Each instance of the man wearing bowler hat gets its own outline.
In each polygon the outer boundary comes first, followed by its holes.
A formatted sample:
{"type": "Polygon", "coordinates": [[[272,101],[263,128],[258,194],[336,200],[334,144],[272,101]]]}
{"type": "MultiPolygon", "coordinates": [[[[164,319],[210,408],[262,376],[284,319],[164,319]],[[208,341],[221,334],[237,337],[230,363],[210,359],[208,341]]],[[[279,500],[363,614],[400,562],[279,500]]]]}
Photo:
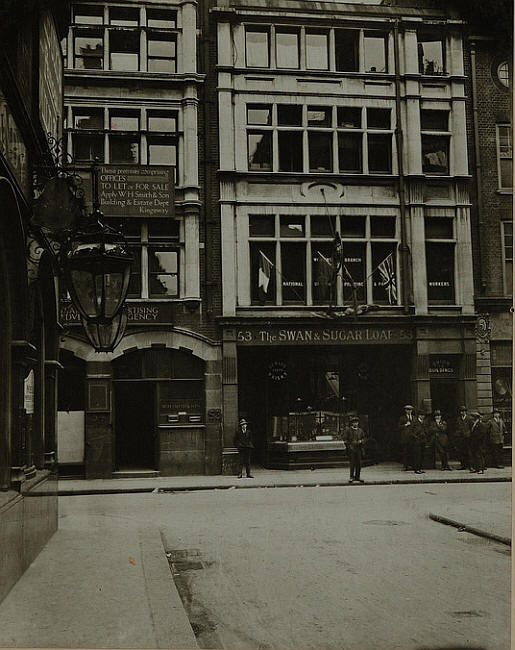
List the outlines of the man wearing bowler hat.
{"type": "Polygon", "coordinates": [[[471,441],[471,434],[472,420],[467,412],[467,407],[463,405],[458,408],[458,416],[456,420],[455,431],[457,448],[461,464],[458,469],[463,470],[470,469],[471,464],[470,459],[471,451],[470,447],[471,441]]]}
{"type": "Polygon", "coordinates": [[[404,406],[404,414],[400,417],[398,426],[399,430],[399,438],[401,449],[402,459],[405,471],[409,470],[412,450],[412,428],[415,421],[414,408],[412,405],[408,404],[404,406]]]}
{"type": "Polygon", "coordinates": [[[360,479],[361,463],[361,457],[365,436],[364,432],[359,426],[359,418],[356,416],[351,418],[350,425],[345,432],[345,438],[350,465],[350,478],[349,482],[357,481],[363,483],[364,481],[360,479]]]}
{"type": "Polygon", "coordinates": [[[238,431],[235,436],[234,443],[238,450],[240,458],[240,469],[239,478],[242,478],[243,467],[245,464],[247,478],[253,478],[250,472],[250,464],[251,452],[254,447],[250,430],[246,419],[242,417],[239,421],[238,431]]]}

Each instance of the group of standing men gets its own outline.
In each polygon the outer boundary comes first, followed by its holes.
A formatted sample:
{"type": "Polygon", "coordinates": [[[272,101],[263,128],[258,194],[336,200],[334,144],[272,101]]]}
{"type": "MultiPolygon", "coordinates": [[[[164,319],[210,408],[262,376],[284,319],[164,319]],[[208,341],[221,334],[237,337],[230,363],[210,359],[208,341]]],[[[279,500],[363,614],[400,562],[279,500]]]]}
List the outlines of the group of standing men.
{"type": "Polygon", "coordinates": [[[449,454],[453,447],[460,461],[459,470],[467,470],[483,474],[486,468],[486,459],[489,454],[491,467],[502,468],[502,451],[504,439],[505,425],[498,410],[494,409],[491,420],[483,421],[479,412],[473,412],[469,415],[466,406],[461,406],[455,422],[454,435],[450,437],[447,423],[442,417],[440,409],[435,409],[431,415],[426,417],[422,411],[416,411],[412,405],[406,405],[399,421],[399,433],[405,472],[412,468],[416,474],[424,473],[423,467],[424,455],[427,445],[439,458],[442,470],[451,471],[449,464],[449,454]]]}

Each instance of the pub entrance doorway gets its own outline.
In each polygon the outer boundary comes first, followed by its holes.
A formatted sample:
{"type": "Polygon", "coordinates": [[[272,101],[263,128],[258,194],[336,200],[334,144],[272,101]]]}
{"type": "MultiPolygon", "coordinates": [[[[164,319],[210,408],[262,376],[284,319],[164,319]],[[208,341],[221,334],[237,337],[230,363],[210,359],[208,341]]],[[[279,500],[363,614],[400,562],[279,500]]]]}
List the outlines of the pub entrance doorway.
{"type": "Polygon", "coordinates": [[[155,401],[156,383],[151,381],[114,381],[115,413],[116,470],[156,469],[156,442],[155,438],[156,424],[155,420],[156,406],[155,401]]]}

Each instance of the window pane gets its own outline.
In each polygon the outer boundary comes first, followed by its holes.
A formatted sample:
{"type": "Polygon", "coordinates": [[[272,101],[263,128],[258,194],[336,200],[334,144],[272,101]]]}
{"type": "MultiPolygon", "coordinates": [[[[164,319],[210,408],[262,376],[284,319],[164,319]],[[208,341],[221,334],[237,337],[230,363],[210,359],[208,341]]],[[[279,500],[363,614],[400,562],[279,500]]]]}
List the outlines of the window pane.
{"type": "Polygon", "coordinates": [[[303,133],[300,131],[287,132],[289,131],[278,131],[279,162],[279,171],[286,172],[303,172],[303,133]]]}
{"type": "Polygon", "coordinates": [[[333,247],[331,243],[321,242],[313,242],[312,247],[312,291],[313,301],[317,304],[334,302],[335,298],[334,285],[335,275],[332,257],[333,251],[333,247]]]}
{"type": "Polygon", "coordinates": [[[129,32],[119,31],[110,31],[110,67],[112,70],[125,71],[137,71],[139,68],[139,32],[127,31],[129,32]]]}
{"type": "Polygon", "coordinates": [[[506,60],[498,65],[497,70],[497,76],[502,85],[509,89],[510,83],[509,64],[506,60]]]}
{"type": "Polygon", "coordinates": [[[367,127],[371,129],[391,129],[391,109],[373,108],[367,108],[367,127]]]}
{"type": "Polygon", "coordinates": [[[311,237],[334,237],[336,229],[336,221],[334,216],[324,215],[311,215],[311,237]]]}
{"type": "Polygon", "coordinates": [[[139,131],[139,114],[121,114],[111,113],[110,118],[110,130],[133,131],[139,131]]]}
{"type": "Polygon", "coordinates": [[[347,172],[362,173],[362,133],[338,133],[339,170],[341,172],[347,172]]]}
{"type": "Polygon", "coordinates": [[[444,74],[444,52],[442,40],[438,37],[427,37],[429,38],[419,37],[418,49],[419,71],[421,74],[434,75],[439,75],[444,74]]]}
{"type": "Polygon", "coordinates": [[[85,110],[75,111],[74,109],[73,116],[73,127],[76,129],[86,130],[91,129],[104,129],[104,115],[103,110],[85,110]]]}
{"type": "Polygon", "coordinates": [[[344,265],[343,274],[343,296],[345,301],[351,301],[353,297],[352,285],[353,283],[356,293],[356,299],[360,302],[364,302],[366,293],[365,278],[366,269],[365,248],[365,243],[355,243],[343,242],[343,261],[344,265]]]}
{"type": "Polygon", "coordinates": [[[369,172],[374,173],[391,173],[392,169],[392,154],[391,135],[368,134],[368,142],[369,172]]]}
{"type": "Polygon", "coordinates": [[[171,29],[176,27],[176,12],[162,9],[153,9],[147,8],[147,24],[149,27],[166,28],[171,29]]]}
{"type": "Polygon", "coordinates": [[[453,218],[435,217],[425,217],[425,235],[426,239],[433,239],[437,238],[444,239],[452,239],[454,235],[453,228],[453,218]]]}
{"type": "Polygon", "coordinates": [[[269,38],[268,31],[264,30],[246,29],[246,62],[248,67],[269,67],[269,38]]]}
{"type": "Polygon", "coordinates": [[[306,31],[306,67],[309,69],[324,70],[328,69],[328,37],[327,33],[319,33],[306,31]]]}
{"type": "Polygon", "coordinates": [[[341,216],[341,235],[343,238],[354,237],[358,237],[360,238],[365,237],[365,216],[353,216],[355,215],[347,216],[341,216]]]}
{"type": "Polygon", "coordinates": [[[431,110],[423,109],[421,112],[421,130],[436,131],[449,131],[449,111],[443,110],[431,110]]]}
{"type": "Polygon", "coordinates": [[[149,58],[147,62],[147,68],[148,72],[176,73],[176,63],[175,59],[168,58],[164,59],[156,58],[149,58]]]}
{"type": "Polygon", "coordinates": [[[149,248],[149,271],[152,273],[177,273],[178,269],[178,258],[177,251],[164,250],[164,249],[149,248]]]}
{"type": "Polygon", "coordinates": [[[398,295],[397,280],[396,244],[382,244],[374,243],[372,246],[372,264],[373,274],[372,278],[373,294],[372,302],[382,304],[388,304],[392,305],[397,304],[398,295]]]}
{"type": "Polygon", "coordinates": [[[75,43],[74,45],[76,58],[75,59],[75,67],[82,69],[102,69],[103,65],[103,40],[102,36],[92,35],[77,36],[75,38],[75,43]]]}
{"type": "Polygon", "coordinates": [[[329,107],[320,107],[308,106],[307,112],[307,116],[308,126],[312,126],[329,127],[332,125],[332,109],[329,107]]]}
{"type": "Polygon", "coordinates": [[[247,123],[255,125],[271,125],[271,113],[272,113],[270,105],[247,105],[247,123]]]}
{"type": "Polygon", "coordinates": [[[422,169],[424,173],[433,174],[447,175],[449,171],[448,153],[449,149],[449,141],[447,137],[437,136],[432,136],[422,135],[422,169]]]}
{"type": "Polygon", "coordinates": [[[121,7],[110,7],[109,12],[109,16],[110,24],[122,26],[139,26],[139,9],[135,8],[121,7]]]}
{"type": "Polygon", "coordinates": [[[157,141],[148,141],[148,163],[151,165],[159,165],[176,166],[177,160],[176,146],[175,142],[157,141]]]}
{"type": "Polygon", "coordinates": [[[104,135],[97,135],[73,134],[73,156],[76,161],[92,161],[96,158],[99,158],[102,162],[104,159],[104,135]]]}
{"type": "Polygon", "coordinates": [[[358,55],[359,39],[359,32],[356,30],[335,30],[336,71],[358,71],[359,61],[358,55]]]}
{"type": "Polygon", "coordinates": [[[428,301],[435,303],[454,303],[454,244],[428,242],[426,245],[426,259],[428,290],[428,301]]]}
{"type": "Polygon", "coordinates": [[[178,279],[177,275],[161,274],[153,274],[149,276],[149,297],[160,297],[162,296],[173,297],[178,297],[178,279]]]}
{"type": "Polygon", "coordinates": [[[277,107],[277,113],[278,125],[283,126],[302,126],[302,106],[292,105],[287,105],[279,104],[277,107]]]}
{"type": "Polygon", "coordinates": [[[376,238],[395,238],[396,222],[396,218],[392,216],[370,216],[371,232],[371,237],[376,238]]]}
{"type": "Polygon", "coordinates": [[[386,41],[384,35],[375,35],[366,33],[364,39],[364,47],[365,69],[366,72],[387,72],[386,57],[386,41]]]}
{"type": "Polygon", "coordinates": [[[513,184],[513,167],[511,159],[500,159],[500,188],[512,188],[513,184]]]}
{"type": "Polygon", "coordinates": [[[103,6],[81,5],[75,5],[73,9],[74,21],[77,24],[103,24],[103,6]]]}
{"type": "Polygon", "coordinates": [[[505,287],[506,295],[513,295],[513,222],[503,222],[504,250],[505,272],[505,287]]]}
{"type": "Polygon", "coordinates": [[[305,303],[305,244],[301,244],[281,243],[281,259],[282,267],[281,278],[283,298],[283,303],[305,303]]]}
{"type": "Polygon", "coordinates": [[[273,237],[275,234],[275,219],[274,215],[249,215],[249,235],[252,237],[273,237]]]}
{"type": "Polygon", "coordinates": [[[148,251],[149,269],[149,293],[150,297],[156,297],[164,295],[175,298],[178,294],[178,252],[168,250],[152,248],[149,247],[148,251]]]}
{"type": "Polygon", "coordinates": [[[323,133],[309,132],[308,135],[309,159],[309,172],[331,172],[333,167],[332,162],[332,133],[323,133]]]}
{"type": "Polygon", "coordinates": [[[292,216],[280,215],[280,237],[305,237],[305,216],[292,216]]]}
{"type": "Polygon", "coordinates": [[[110,144],[110,163],[135,164],[139,163],[139,137],[127,136],[110,136],[109,140],[110,144]]]}
{"type": "Polygon", "coordinates": [[[277,67],[282,68],[299,68],[299,54],[298,33],[295,31],[281,31],[276,29],[276,55],[277,67]]]}
{"type": "Polygon", "coordinates": [[[337,107],[337,126],[347,128],[361,128],[361,114],[362,112],[361,108],[353,107],[337,107]]]}
{"type": "Polygon", "coordinates": [[[149,240],[161,240],[166,239],[171,240],[175,240],[179,238],[179,222],[174,220],[164,219],[156,219],[158,220],[148,222],[148,236],[149,240]]]}
{"type": "Polygon", "coordinates": [[[251,300],[253,304],[275,303],[276,299],[275,260],[275,244],[261,243],[251,243],[250,248],[251,272],[251,300]]]}
{"type": "MultiPolygon", "coordinates": [[[[133,258],[131,265],[131,270],[129,284],[128,297],[133,298],[137,298],[141,296],[141,248],[138,246],[131,246],[130,248],[133,258]]],[[[139,223],[138,225],[138,231],[139,229],[139,223]]]]}
{"type": "Polygon", "coordinates": [[[272,140],[270,132],[248,132],[248,160],[249,170],[261,170],[270,171],[272,168],[272,140]]]}
{"type": "Polygon", "coordinates": [[[164,37],[156,38],[154,34],[151,39],[148,40],[148,56],[151,57],[170,58],[174,58],[176,50],[175,37],[164,37]]]}
{"type": "Polygon", "coordinates": [[[162,114],[156,114],[148,113],[148,131],[160,131],[173,133],[177,131],[177,118],[174,113],[162,114]]]}

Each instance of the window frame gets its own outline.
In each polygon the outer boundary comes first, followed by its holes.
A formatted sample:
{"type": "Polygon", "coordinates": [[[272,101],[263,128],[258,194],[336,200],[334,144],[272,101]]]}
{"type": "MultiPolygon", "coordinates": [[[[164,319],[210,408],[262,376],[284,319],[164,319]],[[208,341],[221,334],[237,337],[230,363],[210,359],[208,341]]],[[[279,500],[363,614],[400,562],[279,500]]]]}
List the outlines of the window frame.
{"type": "MultiPolygon", "coordinates": [[[[426,285],[428,305],[431,307],[440,306],[458,305],[459,301],[458,291],[459,289],[457,279],[457,270],[456,247],[457,243],[456,230],[456,219],[452,216],[452,237],[426,237],[427,223],[426,219],[441,218],[439,217],[426,217],[424,220],[424,246],[426,261],[426,285]],[[430,299],[429,292],[428,253],[428,244],[435,246],[440,245],[450,247],[452,246],[453,254],[453,262],[452,289],[453,297],[447,300],[435,299],[430,299]]],[[[446,219],[451,219],[451,217],[440,217],[446,219]]]]}
{"type": "Polygon", "coordinates": [[[269,69],[271,66],[271,56],[272,42],[270,26],[256,25],[249,24],[244,26],[245,34],[244,32],[245,54],[245,63],[246,67],[254,69],[269,69]],[[247,38],[249,33],[262,33],[266,34],[267,45],[266,52],[267,63],[264,65],[251,65],[249,62],[249,51],[247,38]]]}
{"type": "Polygon", "coordinates": [[[417,33],[417,43],[418,71],[420,75],[427,76],[445,76],[448,74],[446,70],[447,66],[446,39],[443,34],[435,34],[420,32],[422,33],[417,33]],[[442,72],[426,72],[423,63],[423,59],[420,54],[420,46],[423,46],[424,42],[430,43],[431,42],[438,42],[441,44],[442,62],[442,72]]]}
{"type": "Polygon", "coordinates": [[[511,187],[503,186],[502,183],[501,160],[511,160],[511,171],[510,178],[513,178],[513,133],[511,123],[496,123],[496,153],[497,163],[498,185],[498,191],[504,193],[513,193],[513,182],[511,187]],[[503,156],[501,150],[501,139],[500,135],[501,129],[508,129],[509,134],[510,150],[511,156],[503,156]]]}
{"type": "Polygon", "coordinates": [[[501,230],[502,253],[503,271],[503,283],[504,295],[511,297],[513,296],[513,243],[514,245],[513,236],[513,220],[506,220],[500,222],[501,230]],[[511,229],[511,233],[506,234],[507,226],[511,229]],[[508,256],[507,249],[511,249],[511,257],[508,256]],[[511,265],[511,272],[508,272],[508,266],[511,265]]]}

